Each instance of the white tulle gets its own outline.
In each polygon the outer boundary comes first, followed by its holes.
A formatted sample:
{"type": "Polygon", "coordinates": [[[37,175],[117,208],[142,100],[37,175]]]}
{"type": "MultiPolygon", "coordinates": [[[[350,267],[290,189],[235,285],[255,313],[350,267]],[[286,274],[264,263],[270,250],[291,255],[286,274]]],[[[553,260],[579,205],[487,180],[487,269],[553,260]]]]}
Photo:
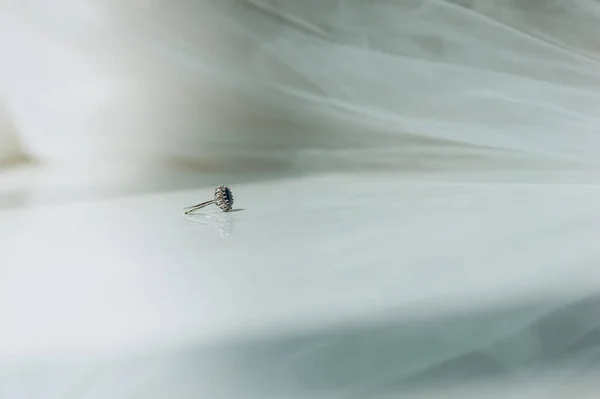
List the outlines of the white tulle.
{"type": "Polygon", "coordinates": [[[198,1],[30,1],[4,1],[0,18],[0,37],[3,55],[0,70],[1,99],[25,153],[33,159],[69,161],[146,160],[166,161],[239,162],[242,170],[246,159],[278,161],[277,166],[335,165],[339,163],[365,163],[402,168],[444,169],[455,168],[510,167],[518,157],[523,167],[569,163],[596,164],[600,147],[598,132],[600,101],[600,75],[598,47],[600,3],[592,0],[531,2],[480,0],[345,1],[303,2],[292,0],[198,1]]]}

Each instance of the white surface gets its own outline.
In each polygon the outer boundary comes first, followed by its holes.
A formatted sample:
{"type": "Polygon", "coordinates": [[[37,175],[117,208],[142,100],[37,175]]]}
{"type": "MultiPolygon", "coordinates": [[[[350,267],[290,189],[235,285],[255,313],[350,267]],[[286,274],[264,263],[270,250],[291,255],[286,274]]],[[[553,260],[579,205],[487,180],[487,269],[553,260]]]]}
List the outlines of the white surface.
{"type": "MultiPolygon", "coordinates": [[[[446,380],[467,385],[492,363],[499,366],[493,377],[513,379],[538,370],[560,371],[564,362],[575,362],[575,368],[590,363],[576,348],[599,326],[595,294],[599,286],[600,189],[599,185],[510,184],[437,181],[421,182],[389,174],[355,174],[238,185],[234,190],[238,212],[194,216],[192,222],[181,216],[179,208],[211,196],[211,189],[60,206],[1,211],[0,249],[3,259],[0,282],[1,356],[7,386],[24,389],[31,384],[49,393],[44,398],[58,398],[79,383],[80,397],[102,397],[95,389],[127,389],[128,395],[150,397],[149,387],[237,397],[326,396],[336,392],[352,396],[364,391],[374,395],[401,388],[400,381],[431,377],[430,388],[446,380]],[[436,377],[435,368],[454,360],[467,378],[454,379],[450,370],[436,377]],[[149,381],[131,385],[131,373],[140,366],[149,381]],[[127,384],[102,381],[105,372],[121,374],[127,384]],[[47,379],[65,379],[52,391],[47,379]],[[69,370],[73,367],[86,369],[86,378],[69,370]],[[318,379],[309,370],[326,368],[318,379]],[[480,351],[484,359],[467,359],[480,351]]],[[[7,388],[6,398],[17,397],[7,388]]]]}

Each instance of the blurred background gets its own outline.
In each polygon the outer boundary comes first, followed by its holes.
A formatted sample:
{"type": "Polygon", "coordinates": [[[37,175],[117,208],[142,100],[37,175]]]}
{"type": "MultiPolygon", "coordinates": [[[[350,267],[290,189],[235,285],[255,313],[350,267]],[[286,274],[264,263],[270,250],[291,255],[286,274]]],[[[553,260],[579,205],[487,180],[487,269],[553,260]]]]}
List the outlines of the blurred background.
{"type": "Polygon", "coordinates": [[[99,186],[107,193],[196,187],[199,171],[230,175],[232,179],[352,169],[381,168],[412,172],[523,169],[583,168],[597,160],[598,54],[598,4],[594,0],[525,2],[484,0],[442,1],[334,1],[299,3],[292,0],[186,1],[24,1],[2,1],[0,93],[0,159],[6,166],[41,164],[48,170],[3,189],[2,204],[13,204],[22,192],[35,193],[38,185],[46,202],[97,196],[99,186]]]}
{"type": "Polygon", "coordinates": [[[313,0],[54,0],[0,1],[0,398],[168,398],[214,397],[298,398],[395,397],[431,388],[426,395],[490,397],[593,397],[598,344],[597,281],[597,184],[600,179],[600,2],[596,0],[313,0]],[[180,207],[211,198],[213,186],[224,183],[241,190],[240,213],[198,216],[192,228],[178,214],[180,207]],[[437,390],[449,380],[461,389],[437,390]],[[413,310],[417,303],[427,309],[427,317],[413,310]],[[288,321],[286,334],[276,333],[288,321]]]}

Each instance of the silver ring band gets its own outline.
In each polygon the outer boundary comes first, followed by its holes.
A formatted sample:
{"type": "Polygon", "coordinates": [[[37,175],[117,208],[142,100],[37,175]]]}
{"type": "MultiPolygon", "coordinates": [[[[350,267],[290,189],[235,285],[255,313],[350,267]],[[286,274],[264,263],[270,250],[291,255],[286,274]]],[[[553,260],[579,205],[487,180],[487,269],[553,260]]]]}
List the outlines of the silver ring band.
{"type": "Polygon", "coordinates": [[[212,200],[206,201],[196,205],[184,208],[184,214],[190,214],[209,205],[213,204],[216,202],[213,198],[212,200]]]}
{"type": "Polygon", "coordinates": [[[215,189],[213,199],[203,202],[199,204],[184,208],[184,216],[192,213],[209,205],[214,204],[218,206],[222,211],[227,212],[231,211],[233,207],[234,198],[230,189],[227,186],[221,185],[215,189]]]}

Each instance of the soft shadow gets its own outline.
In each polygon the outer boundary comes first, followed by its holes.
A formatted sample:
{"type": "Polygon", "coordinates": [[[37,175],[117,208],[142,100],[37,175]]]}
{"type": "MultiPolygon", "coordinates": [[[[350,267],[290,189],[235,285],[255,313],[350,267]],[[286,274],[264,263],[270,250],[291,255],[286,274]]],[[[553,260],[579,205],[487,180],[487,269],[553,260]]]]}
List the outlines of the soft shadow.
{"type": "MultiPolygon", "coordinates": [[[[196,370],[199,375],[217,365],[224,374],[223,380],[257,395],[275,395],[279,397],[320,397],[332,392],[345,392],[344,397],[362,398],[456,384],[467,385],[484,381],[530,376],[538,371],[555,371],[565,367],[575,371],[600,367],[600,294],[555,307],[549,302],[544,301],[525,303],[470,313],[412,321],[392,318],[377,322],[366,322],[334,328],[326,328],[305,333],[274,335],[267,339],[241,342],[216,348],[199,349],[194,352],[181,353],[178,358],[181,367],[189,371],[196,370]]],[[[189,380],[182,376],[182,383],[195,384],[189,380]]]]}
{"type": "MultiPolygon", "coordinates": [[[[546,383],[535,379],[546,372],[561,372],[569,378],[557,382],[567,383],[579,374],[590,373],[600,368],[600,294],[580,299],[539,299],[475,311],[409,320],[399,315],[391,315],[378,321],[363,321],[343,326],[317,328],[303,332],[274,332],[271,336],[260,338],[242,338],[234,342],[198,347],[102,362],[71,362],[31,368],[39,391],[56,378],[68,378],[74,370],[85,370],[90,379],[95,381],[93,390],[109,392],[117,388],[114,381],[100,377],[113,369],[120,381],[134,381],[140,374],[153,376],[131,390],[130,395],[149,398],[164,397],[155,393],[174,392],[181,398],[209,397],[214,398],[371,398],[386,395],[390,397],[448,386],[471,387],[487,382],[498,382],[494,386],[501,387],[515,380],[528,381],[529,386],[546,383]]],[[[476,397],[485,397],[485,392],[478,391],[476,397]]]]}

